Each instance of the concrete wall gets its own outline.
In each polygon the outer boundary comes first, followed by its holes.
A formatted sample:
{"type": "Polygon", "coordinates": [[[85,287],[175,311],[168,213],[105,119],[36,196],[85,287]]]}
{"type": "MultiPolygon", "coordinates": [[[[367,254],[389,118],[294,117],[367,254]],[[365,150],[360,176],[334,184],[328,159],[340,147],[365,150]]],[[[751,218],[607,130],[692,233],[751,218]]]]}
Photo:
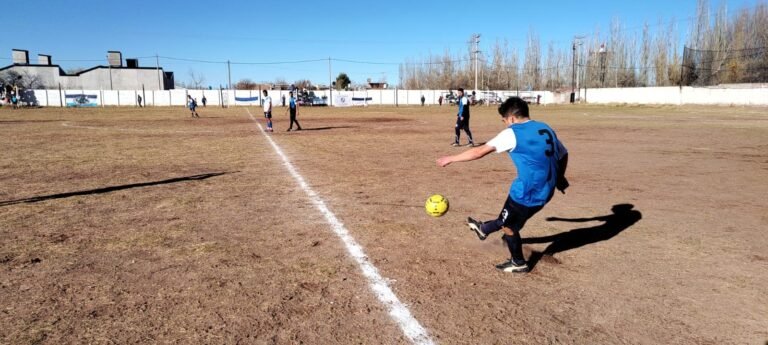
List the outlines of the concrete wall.
{"type": "Polygon", "coordinates": [[[715,87],[656,87],[634,88],[609,88],[581,90],[581,98],[590,104],[613,104],[617,103],[636,104],[655,104],[678,105],[694,104],[703,105],[732,105],[755,106],[768,106],[768,84],[752,84],[748,85],[726,85],[715,87]]]}
{"type": "MultiPolygon", "coordinates": [[[[39,77],[41,83],[47,88],[51,89],[58,88],[60,83],[62,89],[102,89],[125,90],[141,90],[142,86],[147,90],[161,90],[166,86],[158,84],[158,73],[156,69],[150,69],[108,68],[106,67],[98,68],[84,72],[79,75],[61,75],[59,66],[42,66],[36,65],[32,66],[16,65],[0,73],[11,71],[15,71],[23,75],[35,75],[39,77]],[[110,89],[110,73],[112,81],[110,89]]],[[[159,77],[162,84],[164,83],[161,68],[159,77]]]]}
{"type": "MultiPolygon", "coordinates": [[[[84,73],[76,77],[71,77],[67,76],[62,78],[62,88],[73,89],[84,88],[89,89],[110,89],[110,73],[111,75],[111,89],[116,90],[141,90],[143,85],[144,89],[153,90],[158,90],[162,89],[158,83],[158,70],[150,69],[104,68],[99,68],[84,73]]],[[[163,75],[160,75],[161,80],[163,75]]]]}

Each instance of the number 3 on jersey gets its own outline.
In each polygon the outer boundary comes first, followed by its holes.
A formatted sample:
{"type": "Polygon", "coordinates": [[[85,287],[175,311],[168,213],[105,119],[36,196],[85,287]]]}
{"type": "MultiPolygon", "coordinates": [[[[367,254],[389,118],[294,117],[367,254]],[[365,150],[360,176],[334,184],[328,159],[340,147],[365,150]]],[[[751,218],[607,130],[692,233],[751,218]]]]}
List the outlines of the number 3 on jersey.
{"type": "Polygon", "coordinates": [[[550,149],[546,149],[545,153],[547,157],[551,157],[553,156],[555,151],[554,138],[553,134],[549,130],[545,129],[541,129],[538,131],[539,135],[545,135],[548,137],[546,141],[545,142],[549,145],[550,149]]]}

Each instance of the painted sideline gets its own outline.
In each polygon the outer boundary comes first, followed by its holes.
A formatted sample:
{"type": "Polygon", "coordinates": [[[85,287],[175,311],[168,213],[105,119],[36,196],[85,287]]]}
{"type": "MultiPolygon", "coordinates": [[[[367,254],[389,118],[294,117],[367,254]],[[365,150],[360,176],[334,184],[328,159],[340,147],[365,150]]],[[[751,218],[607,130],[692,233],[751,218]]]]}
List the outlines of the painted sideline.
{"type": "Polygon", "coordinates": [[[282,160],[285,167],[309,198],[313,204],[325,218],[331,228],[344,244],[349,254],[355,261],[368,281],[370,287],[380,302],[386,306],[391,317],[398,325],[406,336],[413,344],[422,345],[430,345],[434,343],[425,329],[412,315],[410,311],[398,298],[388,285],[386,279],[379,274],[378,270],[369,260],[363,249],[351,235],[344,225],[328,207],[322,198],[313,190],[273,139],[269,136],[247,108],[246,109],[249,116],[282,160]]]}

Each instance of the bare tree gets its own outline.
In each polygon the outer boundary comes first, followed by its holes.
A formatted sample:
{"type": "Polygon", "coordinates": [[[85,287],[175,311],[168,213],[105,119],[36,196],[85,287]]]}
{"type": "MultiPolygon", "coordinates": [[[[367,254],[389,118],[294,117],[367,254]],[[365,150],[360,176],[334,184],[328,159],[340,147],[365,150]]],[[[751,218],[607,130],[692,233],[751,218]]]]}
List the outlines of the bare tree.
{"type": "Polygon", "coordinates": [[[41,79],[37,74],[29,73],[26,70],[20,73],[13,70],[9,70],[1,73],[0,78],[2,84],[11,85],[15,85],[23,89],[41,89],[47,87],[43,83],[41,79]]]}
{"type": "Polygon", "coordinates": [[[527,37],[527,44],[524,64],[523,81],[526,89],[531,89],[538,90],[542,88],[541,81],[541,51],[539,38],[533,29],[530,29],[527,37]]]}
{"type": "Polygon", "coordinates": [[[295,80],[294,85],[295,87],[300,90],[304,90],[306,89],[308,90],[312,88],[312,82],[306,79],[301,79],[296,81],[295,80]]]}
{"type": "Polygon", "coordinates": [[[278,89],[282,89],[284,87],[290,86],[289,85],[288,83],[284,78],[280,77],[281,78],[276,78],[273,83],[278,89]]]}
{"type": "MultiPolygon", "coordinates": [[[[579,78],[587,87],[600,87],[663,86],[685,84],[686,77],[683,73],[686,56],[682,54],[684,47],[694,48],[697,55],[694,68],[701,74],[709,77],[697,81],[695,85],[708,85],[716,83],[768,82],[768,4],[761,2],[751,8],[744,8],[730,16],[724,4],[712,15],[709,0],[698,0],[695,17],[685,38],[681,38],[676,22],[673,17],[666,26],[660,19],[655,31],[646,22],[640,30],[628,29],[616,17],[612,20],[606,35],[602,36],[599,29],[585,41],[578,53],[579,78]]],[[[553,42],[548,45],[544,59],[538,36],[532,28],[528,31],[526,49],[520,52],[497,40],[487,51],[487,59],[479,59],[478,67],[483,87],[498,89],[558,89],[571,83],[573,53],[569,44],[558,45],[553,42]]],[[[453,54],[447,49],[441,56],[430,54],[424,59],[406,59],[399,69],[401,86],[414,89],[472,87],[474,79],[473,48],[469,43],[465,53],[453,54]]]]}
{"type": "Polygon", "coordinates": [[[238,90],[258,90],[260,84],[259,84],[255,82],[250,79],[242,79],[235,84],[235,88],[238,90]]]}
{"type": "Polygon", "coordinates": [[[188,86],[192,89],[200,89],[204,88],[204,85],[206,80],[205,76],[201,73],[196,73],[194,70],[190,69],[188,73],[188,74],[190,81],[188,86]]]}

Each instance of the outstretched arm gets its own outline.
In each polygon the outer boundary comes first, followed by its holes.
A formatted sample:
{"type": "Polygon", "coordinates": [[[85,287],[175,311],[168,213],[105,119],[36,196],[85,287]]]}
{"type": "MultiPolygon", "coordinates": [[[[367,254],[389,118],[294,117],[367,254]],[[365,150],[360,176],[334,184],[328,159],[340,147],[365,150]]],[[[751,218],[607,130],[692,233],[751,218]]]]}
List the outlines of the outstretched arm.
{"type": "Polygon", "coordinates": [[[495,147],[487,145],[483,145],[481,146],[475,147],[465,151],[459,154],[451,156],[446,156],[442,157],[437,160],[437,165],[441,167],[445,167],[453,163],[458,162],[464,162],[476,160],[481,158],[495,151],[495,147]]]}

